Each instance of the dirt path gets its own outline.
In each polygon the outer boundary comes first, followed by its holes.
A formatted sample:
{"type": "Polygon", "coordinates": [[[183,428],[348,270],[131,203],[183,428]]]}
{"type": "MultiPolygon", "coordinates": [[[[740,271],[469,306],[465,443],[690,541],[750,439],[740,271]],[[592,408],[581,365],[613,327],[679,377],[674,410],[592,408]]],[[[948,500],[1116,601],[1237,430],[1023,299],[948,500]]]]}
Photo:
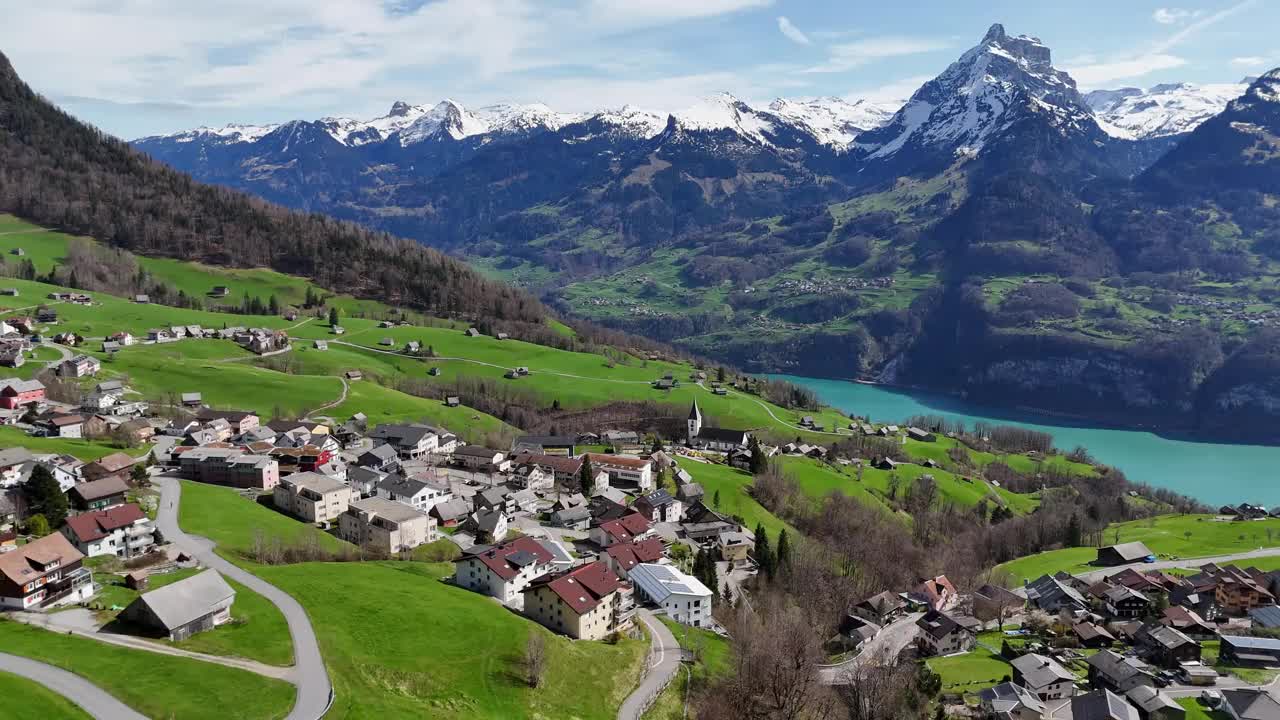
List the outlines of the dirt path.
{"type": "Polygon", "coordinates": [[[342,384],[342,390],[339,399],[316,408],[305,415],[303,419],[316,420],[312,416],[316,413],[324,411],[343,404],[348,398],[350,386],[346,378],[339,376],[338,378],[342,384]]]}

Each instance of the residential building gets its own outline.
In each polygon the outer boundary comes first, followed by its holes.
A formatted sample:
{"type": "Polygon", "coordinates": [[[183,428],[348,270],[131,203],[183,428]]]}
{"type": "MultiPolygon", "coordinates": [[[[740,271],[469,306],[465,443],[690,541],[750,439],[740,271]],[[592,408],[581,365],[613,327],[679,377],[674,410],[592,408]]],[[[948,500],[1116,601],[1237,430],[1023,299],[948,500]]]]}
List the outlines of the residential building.
{"type": "Polygon", "coordinates": [[[1002,720],[1045,720],[1047,716],[1045,703],[1027,689],[1013,682],[1005,682],[995,686],[979,691],[980,706],[984,717],[1002,720]]]}
{"type": "Polygon", "coordinates": [[[201,408],[196,415],[197,419],[205,423],[209,423],[215,420],[225,420],[230,426],[233,435],[238,435],[260,426],[261,422],[259,416],[251,412],[244,411],[218,410],[210,408],[201,408]]]}
{"type": "Polygon", "coordinates": [[[627,578],[633,586],[637,599],[642,599],[663,609],[667,616],[679,623],[696,627],[706,627],[711,621],[712,591],[697,579],[683,572],[674,565],[643,563],[631,568],[627,578]]]}
{"type": "Polygon", "coordinates": [[[908,594],[908,599],[930,610],[944,610],[952,605],[958,597],[955,588],[945,575],[941,575],[934,578],[921,579],[916,586],[908,594]]]}
{"type": "Polygon", "coordinates": [[[98,460],[85,464],[81,470],[81,474],[84,480],[91,481],[112,477],[125,481],[129,477],[136,459],[125,453],[112,453],[98,460]]]}
{"type": "Polygon", "coordinates": [[[608,473],[611,485],[637,489],[642,492],[649,492],[653,487],[653,463],[651,459],[625,455],[613,455],[589,453],[584,456],[589,459],[593,469],[598,470],[603,470],[608,473]]]}
{"type": "Polygon", "coordinates": [[[471,510],[470,506],[464,499],[457,497],[436,504],[432,507],[429,513],[437,522],[440,527],[455,527],[466,519],[471,510]]]}
{"type": "Polygon", "coordinates": [[[1280,720],[1280,703],[1268,689],[1262,688],[1233,688],[1220,691],[1223,700],[1221,709],[1234,720],[1280,720]]]}
{"type": "Polygon", "coordinates": [[[899,595],[889,591],[882,592],[861,601],[853,607],[852,612],[859,617],[883,627],[889,624],[906,613],[906,604],[899,595]]]}
{"type": "Polygon", "coordinates": [[[917,644],[922,654],[929,655],[946,655],[966,651],[972,648],[976,641],[976,628],[980,625],[976,619],[960,615],[953,615],[930,609],[916,623],[918,629],[917,644]]]}
{"type": "Polygon", "coordinates": [[[378,445],[363,453],[357,459],[357,465],[372,470],[383,472],[392,472],[399,467],[399,456],[393,445],[386,444],[378,445]]]}
{"type": "Polygon", "coordinates": [[[555,482],[567,487],[577,485],[582,465],[582,458],[570,458],[561,456],[541,454],[520,453],[513,458],[513,464],[520,466],[532,466],[552,475],[555,482]]]}
{"type": "Polygon", "coordinates": [[[416,459],[436,451],[439,438],[436,432],[430,426],[419,424],[384,424],[376,427],[368,436],[377,443],[385,443],[394,447],[400,459],[416,459]]]}
{"type": "Polygon", "coordinates": [[[1168,669],[1175,669],[1185,662],[1199,661],[1201,657],[1201,648],[1200,644],[1175,628],[1153,623],[1145,626],[1138,632],[1136,639],[1143,649],[1145,658],[1154,665],[1168,669]]]}
{"type": "Polygon", "coordinates": [[[56,437],[78,439],[83,437],[83,429],[85,422],[85,418],[78,414],[50,413],[40,417],[33,424],[44,437],[56,437]]]}
{"type": "Polygon", "coordinates": [[[0,379],[0,408],[12,410],[20,408],[32,403],[39,403],[46,400],[46,388],[39,380],[24,380],[15,378],[0,379]]]}
{"type": "Polygon", "coordinates": [[[987,584],[974,591],[972,595],[973,601],[973,608],[975,616],[981,619],[1001,619],[1022,609],[1025,604],[1025,599],[1002,586],[987,584]]]}
{"type": "Polygon", "coordinates": [[[509,526],[509,522],[505,513],[500,510],[480,510],[473,515],[470,522],[470,526],[474,533],[477,542],[487,544],[497,543],[505,539],[509,526]]]}
{"type": "Polygon", "coordinates": [[[304,472],[282,478],[274,489],[273,500],[277,508],[311,523],[324,523],[337,521],[340,516],[347,511],[352,497],[352,489],[344,483],[314,472],[304,472]]]}
{"type": "Polygon", "coordinates": [[[592,528],[589,533],[589,539],[594,543],[603,548],[619,543],[631,543],[642,539],[647,536],[651,528],[650,522],[638,513],[632,513],[621,518],[604,522],[592,528]]]}
{"type": "Polygon", "coordinates": [[[476,511],[491,510],[507,513],[513,512],[515,508],[512,492],[501,486],[488,488],[475,494],[473,498],[473,506],[476,511]]]}
{"type": "Polygon", "coordinates": [[[640,496],[634,501],[633,508],[652,522],[656,523],[663,522],[676,523],[683,517],[683,504],[675,498],[665,489],[660,488],[640,496]]]}
{"type": "Polygon", "coordinates": [[[1074,691],[1075,675],[1052,658],[1034,653],[1027,653],[1010,661],[1013,668],[1013,681],[1022,685],[1042,700],[1054,700],[1071,696],[1074,691]]]}
{"type": "Polygon", "coordinates": [[[502,464],[505,457],[504,453],[481,446],[467,445],[453,450],[452,456],[455,462],[464,467],[474,469],[487,469],[496,468],[502,464]]]}
{"type": "Polygon", "coordinates": [[[179,470],[184,477],[202,482],[248,489],[273,490],[280,481],[280,466],[277,460],[267,455],[248,454],[243,449],[235,447],[202,447],[192,449],[179,456],[179,470]]]}
{"type": "Polygon", "coordinates": [[[128,559],[144,555],[154,547],[155,528],[152,522],[136,504],[130,503],[68,517],[61,531],[80,553],[87,557],[107,555],[128,559]]]}
{"type": "Polygon", "coordinates": [[[506,605],[519,609],[523,608],[525,600],[523,593],[532,581],[553,571],[554,556],[548,549],[531,537],[522,536],[495,546],[474,546],[455,561],[454,584],[498,599],[506,605]]]}
{"type": "Polygon", "coordinates": [[[1103,627],[1091,622],[1082,622],[1074,625],[1072,629],[1081,646],[1087,648],[1097,649],[1111,646],[1115,641],[1115,637],[1103,627]]]}
{"type": "Polygon", "coordinates": [[[1071,701],[1071,714],[1072,720],[1140,720],[1137,710],[1123,697],[1114,693],[1107,689],[1100,689],[1086,694],[1074,696],[1071,701]]]}
{"type": "Polygon", "coordinates": [[[438,504],[450,500],[453,496],[449,485],[433,481],[390,474],[377,483],[376,492],[378,497],[408,505],[426,513],[438,504]]]}
{"type": "Polygon", "coordinates": [[[1029,604],[1051,614],[1056,614],[1063,610],[1070,612],[1084,611],[1089,609],[1090,605],[1077,589],[1068,584],[1061,579],[1046,574],[1026,586],[1026,596],[1029,604]]]}
{"type": "Polygon", "coordinates": [[[1138,658],[1120,655],[1110,650],[1104,649],[1086,659],[1088,666],[1088,680],[1093,688],[1106,688],[1119,693],[1126,693],[1135,687],[1142,685],[1155,687],[1153,671],[1149,665],[1138,658]]]}
{"type": "Polygon", "coordinates": [[[1116,585],[1105,591],[1103,597],[1108,614],[1117,618],[1137,618],[1146,615],[1151,606],[1151,601],[1144,595],[1137,591],[1123,585],[1116,585]]]}
{"type": "Polygon", "coordinates": [[[521,436],[514,441],[511,451],[513,455],[522,453],[540,454],[567,457],[571,457],[576,454],[577,436],[521,436]]]}
{"type": "Polygon", "coordinates": [[[621,543],[612,545],[606,548],[604,560],[613,571],[623,580],[627,580],[630,570],[641,564],[649,564],[658,563],[665,558],[665,548],[661,539],[657,538],[649,538],[636,543],[621,543]]]}
{"type": "Polygon", "coordinates": [[[82,566],[84,556],[60,533],[54,533],[0,554],[0,606],[28,611],[87,600],[93,593],[92,573],[82,566]]]}
{"type": "Polygon", "coordinates": [[[553,511],[550,515],[550,523],[556,527],[577,530],[583,530],[588,528],[592,520],[590,509],[585,506],[576,506],[553,511]]]}
{"type": "Polygon", "coordinates": [[[749,563],[749,554],[754,547],[754,541],[744,533],[736,531],[723,531],[717,536],[715,545],[720,555],[720,559],[730,563],[731,567],[739,567],[749,563]]]}
{"type": "Polygon", "coordinates": [[[524,592],[524,614],[554,631],[561,632],[575,639],[602,640],[614,633],[625,629],[631,624],[635,611],[631,587],[621,581],[603,562],[597,561],[558,574],[544,576],[533,581],[524,592]]]}
{"type": "Polygon", "coordinates": [[[231,609],[237,592],[214,569],[206,571],[140,595],[119,615],[123,620],[138,626],[147,628],[176,642],[184,640],[197,633],[210,630],[231,620],[231,609]]]}
{"type": "Polygon", "coordinates": [[[379,497],[350,501],[348,508],[339,518],[339,537],[360,547],[372,547],[387,553],[393,553],[411,549],[436,539],[435,527],[437,522],[425,512],[410,505],[393,500],[379,497]]]}
{"type": "Polygon", "coordinates": [[[1137,709],[1140,720],[1181,720],[1185,719],[1186,711],[1166,693],[1149,686],[1137,686],[1126,693],[1126,699],[1137,709]]]}
{"type": "Polygon", "coordinates": [[[73,378],[88,377],[95,375],[100,371],[101,367],[100,361],[90,355],[79,355],[63,361],[58,367],[58,374],[63,377],[73,378]]]}
{"type": "Polygon", "coordinates": [[[69,503],[75,509],[82,512],[100,510],[125,503],[128,490],[128,485],[121,479],[114,477],[110,477],[99,480],[77,484],[67,491],[69,503]]]}

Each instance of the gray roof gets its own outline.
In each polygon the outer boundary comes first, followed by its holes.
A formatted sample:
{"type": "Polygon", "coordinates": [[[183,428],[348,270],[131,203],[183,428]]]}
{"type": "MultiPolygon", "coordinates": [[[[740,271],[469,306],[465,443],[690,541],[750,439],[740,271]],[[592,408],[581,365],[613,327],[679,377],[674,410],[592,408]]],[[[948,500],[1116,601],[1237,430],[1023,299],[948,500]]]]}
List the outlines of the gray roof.
{"type": "Polygon", "coordinates": [[[385,424],[378,426],[369,434],[371,438],[380,439],[399,444],[416,446],[425,436],[435,434],[434,430],[426,425],[416,424],[385,424]]]}
{"type": "Polygon", "coordinates": [[[280,479],[282,485],[306,488],[321,494],[347,488],[347,484],[330,477],[314,472],[303,472],[290,475],[280,479]]]}
{"type": "Polygon", "coordinates": [[[14,447],[0,450],[0,467],[7,467],[31,461],[35,458],[30,451],[22,447],[14,447]]]}
{"type": "Polygon", "coordinates": [[[685,574],[673,566],[651,563],[642,563],[628,570],[628,579],[656,603],[660,604],[673,594],[699,596],[710,598],[713,592],[694,577],[685,574]]]}
{"type": "Polygon", "coordinates": [[[1251,688],[1227,689],[1220,691],[1225,703],[1230,705],[1235,716],[1243,720],[1280,720],[1280,703],[1266,690],[1251,688]]]}
{"type": "Polygon", "coordinates": [[[1261,650],[1269,652],[1280,652],[1280,639],[1260,637],[1238,636],[1233,636],[1223,635],[1220,640],[1237,648],[1246,649],[1261,650]]]}
{"type": "Polygon", "coordinates": [[[431,512],[443,521],[458,519],[464,517],[469,513],[471,508],[463,499],[456,497],[442,503],[438,503],[432,507],[431,512]]]}
{"type": "Polygon", "coordinates": [[[490,449],[482,446],[466,445],[455,450],[453,454],[479,458],[485,458],[490,459],[495,455],[500,454],[499,451],[490,449]]]}
{"type": "Polygon", "coordinates": [[[1136,658],[1122,656],[1110,650],[1103,650],[1085,659],[1086,663],[1095,668],[1116,683],[1122,682],[1135,675],[1148,673],[1150,666],[1136,658]]]}
{"type": "Polygon", "coordinates": [[[1055,609],[1065,604],[1073,604],[1081,608],[1087,608],[1089,604],[1078,591],[1054,577],[1044,575],[1026,587],[1028,600],[1042,609],[1055,609]]]}
{"type": "Polygon", "coordinates": [[[1136,561],[1145,558],[1154,554],[1147,547],[1143,542],[1129,542],[1103,548],[1102,550],[1112,550],[1118,554],[1121,558],[1130,561],[1136,561]]]}
{"type": "Polygon", "coordinates": [[[476,518],[477,527],[482,531],[488,533],[493,533],[501,521],[505,520],[504,514],[499,511],[481,511],[476,518]]]}
{"type": "Polygon", "coordinates": [[[1073,720],[1139,720],[1138,711],[1122,697],[1104,689],[1073,697],[1071,703],[1072,716],[1073,720]]]}
{"type": "Polygon", "coordinates": [[[389,460],[398,458],[398,454],[395,448],[387,443],[381,445],[377,445],[365,452],[362,456],[367,455],[371,455],[380,460],[389,460]]]}
{"type": "Polygon", "coordinates": [[[1034,694],[1020,685],[1010,682],[1006,682],[980,691],[979,696],[983,701],[989,704],[997,717],[1003,717],[1005,713],[1009,713],[1020,706],[1025,707],[1037,714],[1043,714],[1045,709],[1044,703],[1034,694]]]}
{"type": "Polygon", "coordinates": [[[1051,658],[1033,653],[1028,653],[1013,660],[1011,664],[1021,675],[1023,683],[1029,688],[1036,691],[1062,681],[1074,681],[1075,676],[1051,658]]]}
{"type": "Polygon", "coordinates": [[[1172,627],[1161,625],[1156,625],[1147,629],[1146,634],[1151,640],[1163,647],[1170,649],[1174,649],[1185,645],[1198,643],[1180,631],[1172,627]]]}
{"type": "Polygon", "coordinates": [[[173,630],[209,614],[217,604],[234,597],[236,593],[216,570],[207,571],[144,594],[134,601],[145,604],[166,629],[173,630]]]}
{"type": "Polygon", "coordinates": [[[1144,685],[1140,685],[1133,688],[1126,693],[1128,700],[1145,713],[1149,714],[1155,712],[1168,709],[1176,709],[1180,707],[1170,696],[1152,687],[1144,685]]]}
{"type": "Polygon", "coordinates": [[[376,497],[352,501],[348,508],[360,511],[398,523],[407,522],[427,515],[423,512],[409,505],[396,501],[376,497]]]}
{"type": "Polygon", "coordinates": [[[414,496],[431,486],[422,480],[406,477],[396,474],[390,474],[377,482],[377,489],[403,496],[414,496]]]}
{"type": "Polygon", "coordinates": [[[1280,606],[1270,605],[1252,609],[1249,611],[1249,615],[1253,620],[1255,624],[1263,627],[1270,628],[1280,627],[1280,606]]]}

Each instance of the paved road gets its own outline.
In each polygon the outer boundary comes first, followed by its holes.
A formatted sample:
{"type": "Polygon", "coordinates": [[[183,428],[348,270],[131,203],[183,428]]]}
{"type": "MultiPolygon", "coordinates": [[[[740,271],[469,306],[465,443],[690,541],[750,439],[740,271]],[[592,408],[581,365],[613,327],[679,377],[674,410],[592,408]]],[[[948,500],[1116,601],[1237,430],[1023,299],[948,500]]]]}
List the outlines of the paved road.
{"type": "Polygon", "coordinates": [[[29,679],[70,700],[97,720],[148,720],[144,717],[104,691],[81,677],[53,666],[25,658],[0,653],[0,670],[29,679]]]}
{"type": "MultiPolygon", "coordinates": [[[[1252,559],[1280,556],[1280,546],[1271,548],[1259,548],[1255,550],[1234,554],[1159,561],[1152,563],[1141,562],[1101,568],[1083,573],[1077,576],[1086,582],[1092,584],[1127,569],[1133,569],[1140,572],[1181,568],[1192,568],[1211,563],[1219,564],[1236,563],[1252,559]]],[[[1014,593],[1025,598],[1027,593],[1024,585],[1013,589],[1014,593]]],[[[1021,582],[1023,578],[1015,578],[1015,582],[1021,582]]],[[[1033,581],[1037,578],[1026,578],[1033,581]]]]}
{"type": "Polygon", "coordinates": [[[651,638],[651,648],[649,662],[645,675],[637,688],[623,703],[617,714],[618,720],[638,720],[652,702],[674,677],[679,670],[681,654],[679,643],[668,627],[663,623],[648,609],[638,608],[637,616],[647,629],[651,638]]]}
{"type": "Polygon", "coordinates": [[[197,559],[205,566],[215,569],[260,594],[279,608],[288,623],[295,654],[294,682],[298,690],[297,698],[287,720],[317,720],[325,714],[332,700],[332,687],[320,652],[316,635],[302,606],[288,594],[254,575],[234,565],[213,552],[214,544],[206,539],[188,535],[178,527],[177,513],[182,487],[176,478],[155,477],[152,481],[161,487],[161,501],[156,523],[166,539],[197,559]]]}
{"type": "Polygon", "coordinates": [[[880,656],[895,657],[915,639],[917,632],[916,622],[924,613],[913,613],[885,626],[856,656],[837,664],[820,667],[819,673],[823,682],[827,684],[845,684],[848,680],[848,672],[854,669],[861,663],[880,656]]]}

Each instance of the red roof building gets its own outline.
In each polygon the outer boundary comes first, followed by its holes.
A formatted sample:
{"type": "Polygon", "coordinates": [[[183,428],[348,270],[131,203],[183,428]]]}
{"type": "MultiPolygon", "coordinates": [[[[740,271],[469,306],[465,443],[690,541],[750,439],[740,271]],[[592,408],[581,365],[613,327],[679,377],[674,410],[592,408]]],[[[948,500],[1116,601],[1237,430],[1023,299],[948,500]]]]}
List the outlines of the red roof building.
{"type": "Polygon", "coordinates": [[[154,526],[138,505],[131,503],[85,513],[68,518],[62,532],[77,549],[86,556],[112,555],[123,558],[131,558],[146,554],[154,545],[154,526]]]}
{"type": "Polygon", "coordinates": [[[455,572],[453,580],[456,585],[497,598],[505,604],[518,609],[523,605],[525,589],[536,579],[545,575],[553,569],[554,556],[535,539],[527,536],[522,536],[494,546],[475,546],[455,561],[455,572]]]}
{"type": "Polygon", "coordinates": [[[651,528],[651,522],[639,513],[632,513],[620,518],[603,522],[590,530],[590,539],[598,545],[605,548],[618,543],[632,543],[643,539],[648,533],[651,528]]]}
{"type": "Polygon", "coordinates": [[[549,628],[578,639],[601,640],[631,624],[635,609],[631,587],[620,579],[603,561],[597,561],[553,576],[545,576],[533,582],[525,592],[524,610],[526,615],[549,628]]]}
{"type": "Polygon", "coordinates": [[[606,561],[610,569],[623,579],[627,579],[629,571],[638,564],[645,563],[656,563],[665,557],[665,548],[661,539],[657,538],[649,538],[636,543],[620,543],[609,546],[606,550],[606,561]]]}

